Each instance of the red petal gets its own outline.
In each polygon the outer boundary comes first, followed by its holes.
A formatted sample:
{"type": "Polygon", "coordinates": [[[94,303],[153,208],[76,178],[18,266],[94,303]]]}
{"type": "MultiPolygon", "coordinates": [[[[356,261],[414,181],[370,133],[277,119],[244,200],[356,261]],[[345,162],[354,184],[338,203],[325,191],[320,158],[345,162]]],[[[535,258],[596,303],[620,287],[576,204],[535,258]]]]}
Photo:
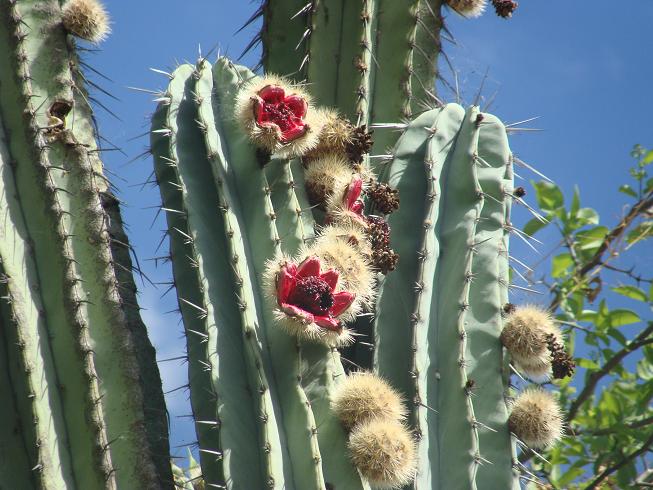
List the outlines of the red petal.
{"type": "Polygon", "coordinates": [[[299,318],[303,321],[307,323],[314,323],[314,316],[313,314],[302,309],[296,306],[291,304],[284,303],[279,305],[283,312],[290,316],[299,318]]]}
{"type": "Polygon", "coordinates": [[[267,85],[258,92],[258,96],[263,99],[266,103],[271,104],[277,104],[283,102],[285,98],[285,92],[283,88],[279,86],[273,85],[267,85]]]}
{"type": "Polygon", "coordinates": [[[363,182],[360,177],[356,177],[350,184],[347,189],[345,197],[347,209],[352,209],[356,201],[358,201],[361,195],[363,182]]]}
{"type": "Polygon", "coordinates": [[[332,292],[334,291],[337,285],[339,278],[339,273],[333,269],[329,269],[319,277],[324,280],[329,286],[332,292]]]}
{"type": "Polygon", "coordinates": [[[277,299],[279,304],[284,303],[287,301],[290,294],[295,283],[295,274],[288,269],[285,265],[277,275],[277,299]]]}
{"type": "Polygon", "coordinates": [[[295,116],[299,118],[303,118],[306,114],[308,109],[308,105],[306,100],[300,96],[294,95],[290,95],[284,99],[284,103],[288,106],[295,116]]]}
{"type": "Polygon", "coordinates": [[[329,310],[332,315],[337,317],[341,314],[348,308],[349,308],[355,299],[355,294],[348,292],[343,291],[333,295],[334,299],[334,304],[329,310]]]}
{"type": "Polygon", "coordinates": [[[364,203],[359,199],[360,200],[356,200],[350,208],[351,211],[358,215],[362,215],[364,207],[364,203]]]}
{"type": "Polygon", "coordinates": [[[303,124],[299,124],[292,128],[283,132],[281,140],[282,143],[287,143],[296,139],[302,136],[307,132],[308,126],[302,123],[303,124]]]}
{"type": "Polygon", "coordinates": [[[259,97],[252,97],[253,103],[254,101],[253,107],[254,117],[258,125],[266,120],[267,120],[267,116],[265,112],[263,100],[259,97]]]}
{"type": "Polygon", "coordinates": [[[297,272],[296,278],[299,279],[306,277],[313,276],[320,276],[320,261],[316,256],[312,256],[305,259],[298,267],[297,272]]]}
{"type": "Polygon", "coordinates": [[[314,321],[317,325],[323,328],[340,333],[342,330],[341,322],[334,318],[326,316],[315,316],[314,321]]]}

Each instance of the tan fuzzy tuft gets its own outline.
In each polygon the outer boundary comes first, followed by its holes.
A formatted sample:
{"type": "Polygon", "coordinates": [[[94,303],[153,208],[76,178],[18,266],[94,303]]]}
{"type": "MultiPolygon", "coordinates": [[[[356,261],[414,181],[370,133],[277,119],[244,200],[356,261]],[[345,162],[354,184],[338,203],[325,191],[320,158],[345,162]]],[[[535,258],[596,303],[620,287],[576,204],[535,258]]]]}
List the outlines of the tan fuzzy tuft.
{"type": "MultiPolygon", "coordinates": [[[[277,274],[286,263],[297,261],[285,255],[280,255],[274,259],[267,261],[263,278],[263,290],[265,298],[272,311],[276,325],[285,330],[288,334],[297,338],[314,342],[319,342],[331,347],[343,347],[351,344],[354,340],[351,330],[344,327],[340,333],[322,328],[315,323],[302,321],[302,319],[288,315],[280,309],[277,300],[277,274]]],[[[343,322],[351,319],[351,314],[347,311],[342,318],[343,322]]],[[[300,254],[302,259],[310,254],[300,254]]],[[[340,291],[344,289],[340,287],[336,290],[340,291]]],[[[330,267],[326,266],[324,270],[330,267]]]]}
{"type": "Polygon", "coordinates": [[[402,402],[401,396],[382,378],[372,373],[365,372],[351,374],[339,385],[331,404],[333,411],[347,430],[351,430],[355,426],[366,422],[374,418],[383,418],[396,421],[402,421],[406,416],[407,412],[402,402]]]}
{"type": "Polygon", "coordinates": [[[70,34],[97,44],[105,40],[111,31],[109,17],[103,5],[97,0],[70,0],[63,6],[62,13],[62,22],[65,28],[70,34]]]}
{"type": "Polygon", "coordinates": [[[351,181],[353,172],[352,168],[348,165],[347,161],[335,154],[327,154],[310,162],[305,172],[305,181],[306,191],[312,205],[316,205],[326,209],[327,202],[337,189],[339,193],[343,193],[351,181]]]}
{"type": "Polygon", "coordinates": [[[265,77],[252,80],[244,85],[237,94],[235,106],[235,115],[241,127],[254,144],[282,158],[290,158],[301,156],[316,147],[325,121],[324,115],[313,106],[311,97],[301,86],[293,84],[281,77],[274,75],[266,75],[265,77]],[[274,85],[282,87],[287,95],[295,95],[304,99],[307,103],[308,109],[304,121],[309,129],[301,136],[285,144],[281,143],[281,132],[276,128],[259,126],[254,115],[255,100],[258,93],[267,85],[274,85]]]}
{"type": "Polygon", "coordinates": [[[357,226],[337,225],[323,228],[317,240],[301,254],[305,256],[315,255],[321,258],[328,267],[337,270],[340,274],[338,289],[349,291],[356,295],[356,299],[349,311],[349,320],[363,309],[369,309],[375,296],[374,282],[375,278],[368,258],[371,254],[371,250],[365,236],[363,228],[357,226]]]}
{"type": "Polygon", "coordinates": [[[353,463],[374,488],[385,489],[396,489],[408,484],[413,481],[416,471],[415,445],[411,434],[400,422],[384,419],[373,419],[366,423],[356,426],[350,435],[348,446],[353,463]]]}
{"type": "Polygon", "coordinates": [[[479,17],[483,13],[486,7],[487,0],[446,0],[449,7],[461,15],[468,18],[479,17]]]}
{"type": "Polygon", "coordinates": [[[305,155],[305,160],[314,160],[329,155],[333,155],[341,158],[347,161],[347,148],[352,142],[352,137],[354,126],[348,121],[340,116],[337,111],[329,108],[320,108],[318,110],[323,118],[324,124],[318,143],[315,148],[305,155]]]}
{"type": "Polygon", "coordinates": [[[563,418],[558,403],[550,393],[539,388],[525,390],[514,402],[509,419],[509,428],[521,441],[529,447],[536,449],[549,447],[556,443],[561,437],[563,432],[563,418]]]}
{"type": "Polygon", "coordinates": [[[529,376],[537,378],[548,375],[551,370],[551,354],[548,348],[547,336],[552,334],[556,341],[562,343],[562,335],[560,330],[554,322],[549,312],[537,306],[521,306],[514,309],[506,318],[505,325],[500,337],[503,344],[507,349],[520,371],[529,376]]]}

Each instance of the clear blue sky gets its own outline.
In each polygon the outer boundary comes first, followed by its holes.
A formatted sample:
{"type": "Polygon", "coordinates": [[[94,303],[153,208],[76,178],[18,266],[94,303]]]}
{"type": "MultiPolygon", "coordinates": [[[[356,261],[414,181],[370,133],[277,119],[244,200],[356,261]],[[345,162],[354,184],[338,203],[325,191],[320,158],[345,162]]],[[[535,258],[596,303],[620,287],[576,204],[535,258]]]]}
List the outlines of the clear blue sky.
{"type": "MultiPolygon", "coordinates": [[[[488,97],[498,91],[490,111],[509,123],[541,115],[531,126],[545,129],[541,132],[513,136],[512,149],[557,182],[569,198],[575,184],[580,185],[582,204],[596,208],[608,225],[615,222],[625,200],[615,189],[626,178],[630,150],[635,143],[653,147],[653,106],[650,26],[653,18],[652,0],[609,1],[585,0],[558,2],[524,0],[512,20],[502,20],[490,12],[478,20],[465,20],[450,12],[446,20],[457,40],[457,47],[445,42],[445,49],[456,68],[464,102],[472,102],[487,68],[490,74],[482,94],[488,97]]],[[[233,35],[256,8],[258,2],[215,0],[172,1],[168,0],[105,0],[113,20],[113,33],[97,53],[88,53],[87,62],[112,79],[112,83],[91,77],[121,100],[115,101],[97,93],[99,99],[121,118],[120,122],[97,108],[101,134],[128,154],[105,152],[105,162],[125,204],[124,211],[130,237],[146,274],[155,282],[170,281],[170,267],[145,260],[161,253],[155,252],[165,224],[162,215],[155,222],[158,188],[141,186],[152,170],[151,158],[125,163],[146,149],[148,137],[130,139],[147,132],[154,104],[148,95],[127,90],[128,86],[156,89],[165,88],[166,78],[148,71],[149,67],[169,70],[184,60],[196,61],[199,44],[205,52],[217,44],[226,55],[238,56],[260,25],[233,35]]],[[[167,286],[156,288],[140,283],[144,317],[161,358],[179,356],[185,344],[178,315],[164,313],[177,307],[173,292],[160,299],[167,286]]],[[[183,444],[195,439],[191,420],[182,416],[190,414],[186,392],[177,391],[167,397],[171,416],[173,453],[184,454],[183,444]]],[[[161,364],[166,391],[185,383],[186,367],[174,361],[161,364]]],[[[511,253],[531,261],[530,251],[517,243],[511,253]]],[[[243,59],[244,64],[255,65],[258,51],[243,59]]],[[[455,100],[453,94],[444,90],[439,93],[445,101],[455,100]]],[[[527,215],[518,212],[515,222],[522,225],[527,215]]],[[[653,269],[652,259],[643,257],[649,270],[653,269]]]]}

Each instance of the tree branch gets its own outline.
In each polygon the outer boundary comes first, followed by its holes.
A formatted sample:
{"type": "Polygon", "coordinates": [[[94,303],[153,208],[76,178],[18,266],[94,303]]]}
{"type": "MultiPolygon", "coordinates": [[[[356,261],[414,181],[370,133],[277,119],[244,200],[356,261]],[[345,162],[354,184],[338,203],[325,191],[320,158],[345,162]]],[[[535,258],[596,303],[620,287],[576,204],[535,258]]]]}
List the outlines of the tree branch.
{"type": "Polygon", "coordinates": [[[578,427],[571,428],[575,435],[583,435],[596,436],[609,435],[619,431],[619,430],[624,428],[631,429],[635,429],[647,426],[653,424],[653,416],[647,417],[647,418],[623,424],[608,428],[590,429],[585,429],[578,427]]]}
{"type": "Polygon", "coordinates": [[[620,461],[613,465],[608,467],[599,474],[584,490],[596,490],[599,484],[607,478],[607,477],[621,468],[640,455],[646,452],[653,444],[653,432],[639,449],[621,459],[620,461]]]}
{"type": "MultiPolygon", "coordinates": [[[[618,239],[638,216],[646,211],[653,206],[653,190],[632,206],[628,212],[614,228],[608,232],[600,246],[590,260],[587,261],[581,268],[576,270],[574,274],[579,284],[581,284],[584,277],[594,268],[603,263],[603,257],[614,241],[618,239]]],[[[555,311],[560,304],[562,299],[560,294],[556,294],[549,307],[550,311],[555,311]]]]}
{"type": "Polygon", "coordinates": [[[581,406],[594,392],[596,386],[603,377],[609,374],[611,370],[619,364],[627,355],[641,347],[648,344],[653,343],[653,337],[650,336],[653,334],[653,322],[649,322],[648,327],[643,330],[630,342],[620,350],[615,353],[601,368],[590,375],[583,389],[578,396],[570,406],[568,414],[568,420],[569,424],[573,420],[581,406]]]}

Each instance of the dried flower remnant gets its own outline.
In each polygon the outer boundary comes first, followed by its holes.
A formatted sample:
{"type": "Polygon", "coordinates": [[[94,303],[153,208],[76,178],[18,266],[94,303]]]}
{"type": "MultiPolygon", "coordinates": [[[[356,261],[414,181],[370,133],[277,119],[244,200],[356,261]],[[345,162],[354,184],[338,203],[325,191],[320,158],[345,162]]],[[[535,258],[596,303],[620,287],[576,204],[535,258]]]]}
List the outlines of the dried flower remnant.
{"type": "Polygon", "coordinates": [[[510,18],[515,10],[516,10],[518,6],[518,2],[511,0],[492,0],[493,5],[498,16],[505,18],[510,18]]]}
{"type": "Polygon", "coordinates": [[[340,157],[349,163],[354,169],[358,170],[365,154],[369,153],[372,145],[372,131],[368,131],[366,126],[354,126],[348,119],[341,117],[334,109],[319,109],[320,113],[324,122],[319,141],[314,149],[307,153],[304,157],[305,162],[313,160],[329,155],[340,157]]]}
{"type": "Polygon", "coordinates": [[[386,215],[390,214],[398,209],[400,203],[398,191],[387,184],[371,181],[370,182],[365,192],[373,203],[376,209],[377,209],[382,213],[386,215]]]}
{"type": "Polygon", "coordinates": [[[378,216],[367,216],[367,228],[366,232],[371,245],[372,252],[371,259],[372,266],[384,275],[393,270],[394,270],[399,259],[399,255],[390,247],[390,228],[386,220],[378,216]]]}
{"type": "Polygon", "coordinates": [[[551,356],[552,371],[554,379],[561,379],[572,376],[575,370],[576,365],[571,356],[566,351],[564,347],[556,338],[554,334],[548,334],[546,337],[547,346],[551,356]]]}

